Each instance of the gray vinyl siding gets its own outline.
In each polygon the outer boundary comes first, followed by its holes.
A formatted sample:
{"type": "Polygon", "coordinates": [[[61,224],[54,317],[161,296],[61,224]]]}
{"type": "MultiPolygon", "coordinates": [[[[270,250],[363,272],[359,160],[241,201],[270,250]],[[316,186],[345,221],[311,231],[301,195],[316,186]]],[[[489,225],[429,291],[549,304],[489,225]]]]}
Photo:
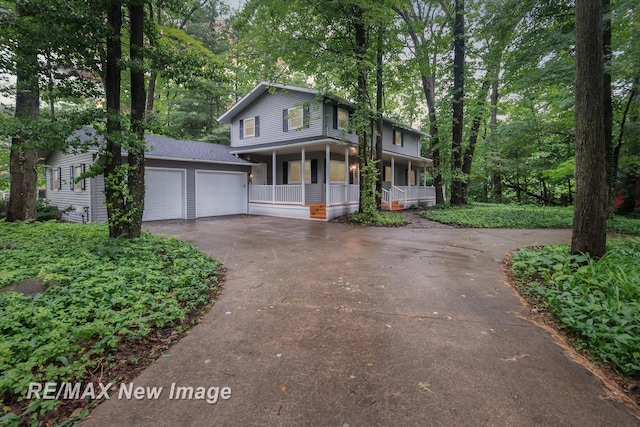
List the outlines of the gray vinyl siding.
{"type": "Polygon", "coordinates": [[[383,149],[389,152],[411,156],[416,157],[420,157],[420,144],[421,136],[414,132],[404,129],[398,129],[404,134],[403,146],[398,146],[393,144],[393,137],[394,133],[391,125],[385,122],[383,133],[383,149]]]}
{"type": "Polygon", "coordinates": [[[241,147],[292,140],[321,136],[323,132],[323,111],[321,102],[316,101],[312,94],[293,91],[284,91],[280,89],[275,93],[266,92],[248,107],[238,113],[233,119],[231,125],[231,147],[241,147]],[[283,131],[283,110],[304,104],[308,102],[310,106],[309,117],[309,127],[296,130],[283,131]],[[259,116],[259,136],[240,139],[240,120],[250,119],[259,116]]]}
{"type": "Polygon", "coordinates": [[[74,155],[65,155],[58,151],[51,153],[47,158],[47,164],[49,167],[46,172],[46,197],[51,205],[56,206],[61,209],[65,209],[71,206],[72,210],[64,216],[64,219],[74,222],[83,222],[84,207],[91,208],[91,188],[93,184],[93,179],[87,179],[85,190],[70,189],[72,180],[70,167],[84,164],[88,170],[93,161],[93,153],[85,153],[74,155]],[[61,177],[61,189],[52,188],[53,171],[60,167],[61,177]]]}
{"type": "MultiPolygon", "coordinates": [[[[334,128],[334,116],[336,108],[341,108],[340,106],[329,103],[324,103],[325,111],[325,135],[332,138],[349,142],[355,144],[358,142],[356,133],[349,133],[345,131],[334,128]]],[[[345,108],[347,111],[349,109],[345,108]]]]}
{"type": "Polygon", "coordinates": [[[100,223],[107,222],[108,219],[104,193],[105,186],[104,185],[104,175],[100,175],[92,179],[91,195],[92,199],[92,210],[91,221],[100,223]]]}
{"type": "MultiPolygon", "coordinates": [[[[87,180],[86,191],[70,191],[70,166],[84,163],[89,167],[93,162],[93,154],[89,153],[77,155],[65,155],[60,152],[52,152],[47,159],[47,163],[50,167],[46,174],[46,180],[47,184],[46,195],[51,204],[63,209],[71,205],[75,208],[90,207],[90,213],[89,220],[93,222],[107,222],[107,212],[104,193],[104,179],[102,175],[87,180]],[[51,190],[52,169],[61,167],[62,190],[51,190]]],[[[196,215],[195,184],[195,170],[204,170],[235,171],[250,173],[250,166],[192,162],[151,159],[146,159],[146,167],[186,170],[186,197],[187,201],[186,212],[187,219],[194,219],[196,215]]],[[[66,215],[65,219],[75,222],[82,222],[82,215],[73,211],[66,215]]]]}

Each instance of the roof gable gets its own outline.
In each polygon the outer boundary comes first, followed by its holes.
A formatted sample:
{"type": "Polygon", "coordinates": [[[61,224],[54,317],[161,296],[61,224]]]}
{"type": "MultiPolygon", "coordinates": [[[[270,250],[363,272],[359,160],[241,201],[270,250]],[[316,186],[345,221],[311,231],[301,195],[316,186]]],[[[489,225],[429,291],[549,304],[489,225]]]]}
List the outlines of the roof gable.
{"type": "MultiPolygon", "coordinates": [[[[218,118],[218,121],[224,123],[231,123],[234,117],[241,113],[243,110],[251,105],[266,92],[271,88],[280,89],[286,91],[292,91],[306,93],[316,96],[320,95],[324,100],[353,108],[354,104],[346,100],[335,95],[308,88],[271,83],[263,81],[255,86],[250,92],[243,97],[234,105],[218,118]]],[[[385,117],[383,120],[392,127],[416,133],[422,137],[427,136],[427,134],[421,131],[401,123],[385,117]]]]}

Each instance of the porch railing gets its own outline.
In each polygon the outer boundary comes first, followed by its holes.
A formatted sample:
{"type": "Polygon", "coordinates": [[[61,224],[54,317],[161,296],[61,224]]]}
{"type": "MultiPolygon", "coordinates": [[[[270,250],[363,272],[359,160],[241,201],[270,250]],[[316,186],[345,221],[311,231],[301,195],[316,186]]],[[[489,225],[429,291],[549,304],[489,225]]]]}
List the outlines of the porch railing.
{"type": "Polygon", "coordinates": [[[351,202],[359,202],[360,192],[360,188],[359,184],[350,184],[348,187],[348,197],[349,197],[348,201],[351,202]]]}
{"type": "Polygon", "coordinates": [[[381,200],[383,204],[384,202],[387,206],[391,206],[391,192],[388,190],[383,188],[382,191],[382,196],[381,200]]]}
{"type": "Polygon", "coordinates": [[[393,186],[391,190],[392,200],[392,201],[397,200],[402,206],[406,206],[407,202],[407,191],[399,187],[395,186],[393,186]]]}
{"type": "Polygon", "coordinates": [[[266,202],[294,204],[302,204],[302,185],[275,185],[275,200],[274,197],[274,186],[270,185],[250,185],[249,194],[249,202],[266,202]]]}
{"type": "Polygon", "coordinates": [[[407,201],[435,200],[435,187],[431,186],[427,187],[421,186],[399,186],[397,187],[405,192],[407,201]]]}
{"type": "Polygon", "coordinates": [[[358,202],[359,198],[359,186],[351,184],[330,184],[329,205],[334,205],[345,204],[349,203],[358,202]]]}
{"type": "MultiPolygon", "coordinates": [[[[270,185],[255,185],[251,184],[249,187],[249,202],[271,203],[302,204],[302,185],[275,185],[275,200],[274,197],[274,186],[270,185]]],[[[336,205],[352,203],[357,203],[359,200],[359,186],[356,184],[330,184],[329,193],[329,205],[336,205]]]]}

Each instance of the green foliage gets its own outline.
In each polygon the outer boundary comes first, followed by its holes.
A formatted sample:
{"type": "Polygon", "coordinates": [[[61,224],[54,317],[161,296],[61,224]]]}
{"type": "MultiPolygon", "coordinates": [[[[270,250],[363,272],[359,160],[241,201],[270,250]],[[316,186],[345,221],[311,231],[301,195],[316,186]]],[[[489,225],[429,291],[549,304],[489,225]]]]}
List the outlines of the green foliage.
{"type": "MultiPolygon", "coordinates": [[[[2,138],[0,141],[0,191],[9,189],[10,180],[9,169],[9,163],[10,145],[8,139],[2,138]]],[[[0,124],[3,121],[0,115],[0,124]]]]}
{"type": "Polygon", "coordinates": [[[135,222],[139,212],[143,210],[143,205],[134,205],[133,200],[133,196],[130,188],[127,184],[132,168],[128,163],[116,166],[114,173],[109,176],[105,176],[105,187],[110,189],[115,193],[114,200],[124,201],[129,202],[121,209],[107,199],[105,202],[110,213],[109,222],[113,227],[119,227],[123,224],[127,224],[131,225],[135,222]]]}
{"type": "Polygon", "coordinates": [[[577,337],[580,342],[604,361],[612,363],[624,375],[640,375],[640,265],[637,261],[640,257],[640,238],[611,240],[605,256],[596,261],[585,255],[571,255],[567,245],[549,246],[537,249],[523,248],[514,252],[512,258],[512,268],[520,289],[539,300],[556,315],[561,325],[577,337]]]}
{"type": "MultiPolygon", "coordinates": [[[[489,228],[571,228],[573,221],[573,207],[547,207],[535,205],[507,205],[483,203],[477,203],[469,206],[440,208],[429,208],[421,214],[426,218],[444,223],[466,227],[489,228]]],[[[609,231],[627,234],[640,235],[640,220],[618,216],[607,221],[607,226],[609,231]]]]}
{"type": "Polygon", "coordinates": [[[445,223],[466,227],[489,228],[571,228],[573,213],[572,207],[544,207],[533,205],[504,205],[480,203],[467,206],[451,206],[444,209],[428,209],[423,212],[423,216],[429,219],[445,223]]]}
{"type": "Polygon", "coordinates": [[[376,202],[376,183],[378,174],[377,161],[366,159],[365,165],[362,169],[361,181],[361,203],[362,211],[349,215],[349,221],[378,226],[400,226],[408,224],[406,218],[397,212],[378,212],[376,202]]]}
{"type": "Polygon", "coordinates": [[[206,308],[209,303],[209,293],[216,290],[219,264],[190,246],[175,239],[168,239],[146,233],[140,239],[109,239],[106,226],[93,224],[84,225],[50,222],[33,224],[19,223],[6,224],[0,222],[0,288],[26,278],[40,278],[48,288],[32,298],[15,292],[0,292],[0,402],[23,398],[30,382],[59,381],[76,381],[97,365],[115,363],[114,351],[121,341],[144,339],[154,327],[175,327],[178,333],[188,326],[182,323],[187,313],[206,308]]]}
{"type": "MultiPolygon", "coordinates": [[[[38,199],[36,209],[37,217],[37,221],[41,221],[58,220],[62,219],[62,216],[73,209],[70,205],[67,209],[61,209],[56,206],[49,205],[47,199],[38,199]]],[[[4,208],[5,209],[7,202],[3,200],[0,200],[0,219],[4,219],[5,214],[4,208]]]]}
{"type": "Polygon", "coordinates": [[[377,165],[378,161],[374,161],[367,159],[366,160],[361,172],[361,190],[360,195],[361,199],[360,203],[361,207],[361,214],[366,217],[374,218],[377,213],[376,196],[376,184],[378,176],[378,170],[377,165]]]}
{"type": "Polygon", "coordinates": [[[402,226],[408,223],[407,219],[402,215],[396,212],[389,212],[385,211],[383,212],[375,211],[373,214],[355,213],[349,215],[349,221],[375,226],[391,227],[402,226]]]}

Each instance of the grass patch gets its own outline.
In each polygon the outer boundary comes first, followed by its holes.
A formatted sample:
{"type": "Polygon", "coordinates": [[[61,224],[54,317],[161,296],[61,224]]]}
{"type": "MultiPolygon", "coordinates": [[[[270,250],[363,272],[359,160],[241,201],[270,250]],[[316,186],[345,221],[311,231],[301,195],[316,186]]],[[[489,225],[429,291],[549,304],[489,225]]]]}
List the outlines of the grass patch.
{"type": "MultiPolygon", "coordinates": [[[[450,206],[445,208],[439,207],[430,208],[422,212],[423,217],[439,222],[465,227],[484,228],[571,228],[573,220],[573,207],[551,207],[532,205],[513,205],[479,203],[467,206],[450,206]]],[[[626,234],[640,235],[640,219],[618,216],[607,222],[607,226],[610,231],[626,234]]]]}
{"type": "Polygon", "coordinates": [[[403,226],[408,223],[407,219],[403,215],[396,212],[386,211],[381,212],[377,211],[375,214],[355,213],[348,215],[348,221],[375,226],[390,227],[403,226]]]}
{"type": "MultiPolygon", "coordinates": [[[[115,355],[125,346],[159,339],[160,333],[179,334],[190,327],[194,317],[209,307],[218,290],[219,264],[189,245],[175,239],[168,239],[146,233],[139,240],[109,239],[106,226],[93,224],[82,225],[51,222],[29,224],[0,222],[0,288],[24,279],[37,278],[49,287],[32,298],[15,292],[0,292],[0,408],[4,407],[0,415],[18,407],[24,409],[23,402],[30,382],[83,381],[100,365],[100,369],[121,363],[115,355]]],[[[54,409],[59,401],[34,401],[40,411],[33,411],[32,417],[54,409]]]]}
{"type": "Polygon", "coordinates": [[[571,255],[567,245],[556,245],[539,248],[522,248],[512,253],[512,272],[521,293],[526,297],[538,301],[544,310],[550,310],[557,318],[561,326],[577,339],[579,344],[624,375],[640,378],[640,262],[640,238],[610,240],[606,255],[596,262],[585,255],[571,255]]]}

